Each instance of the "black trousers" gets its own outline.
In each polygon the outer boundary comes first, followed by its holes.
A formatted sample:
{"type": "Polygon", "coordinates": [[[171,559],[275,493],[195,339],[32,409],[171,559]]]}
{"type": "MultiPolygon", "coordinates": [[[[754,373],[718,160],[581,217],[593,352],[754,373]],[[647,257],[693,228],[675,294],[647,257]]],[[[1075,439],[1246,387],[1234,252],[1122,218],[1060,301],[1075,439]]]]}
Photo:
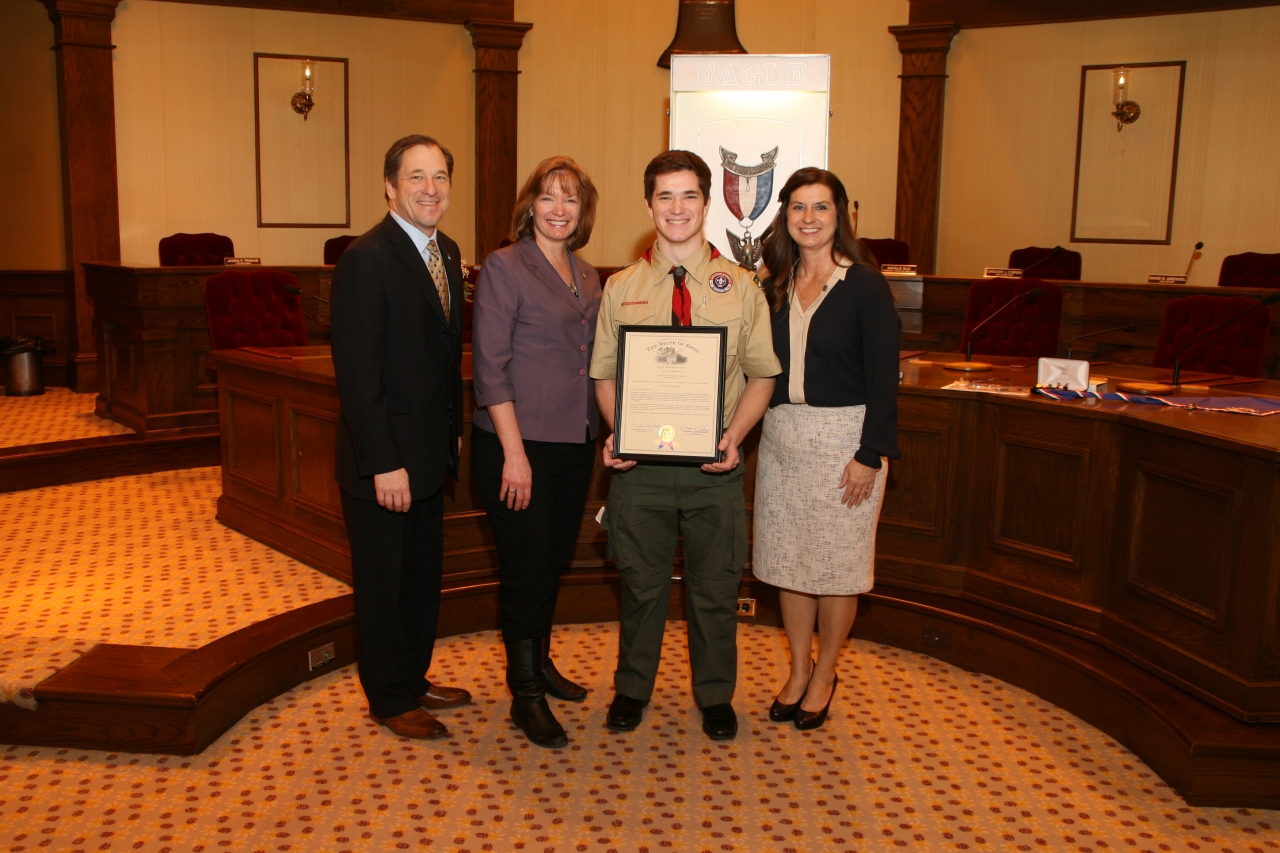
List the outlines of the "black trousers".
{"type": "Polygon", "coordinates": [[[586,439],[582,444],[523,441],[532,472],[532,495],[528,507],[518,512],[508,508],[500,496],[504,453],[497,435],[473,425],[472,448],[472,470],[494,534],[499,560],[501,626],[505,642],[539,638],[550,635],[561,575],[570,560],[577,539],[594,462],[596,443],[586,439]]]}
{"type": "Polygon", "coordinates": [[[342,491],[342,502],[351,551],[358,669],[371,714],[385,719],[417,708],[416,699],[429,689],[427,678],[436,634],[441,595],[443,555],[443,489],[432,496],[413,500],[410,511],[401,513],[386,510],[373,501],[356,498],[342,491]]]}

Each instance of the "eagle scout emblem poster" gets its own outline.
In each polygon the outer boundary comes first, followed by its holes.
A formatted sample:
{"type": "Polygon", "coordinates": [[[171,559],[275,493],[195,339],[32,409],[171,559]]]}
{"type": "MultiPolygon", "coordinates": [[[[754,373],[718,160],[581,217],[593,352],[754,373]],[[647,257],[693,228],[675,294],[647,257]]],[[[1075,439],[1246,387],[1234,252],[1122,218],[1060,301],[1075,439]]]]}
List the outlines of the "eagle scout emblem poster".
{"type": "Polygon", "coordinates": [[[703,158],[712,171],[711,208],[703,231],[706,238],[742,266],[755,271],[760,258],[760,236],[777,214],[777,192],[795,170],[807,166],[827,167],[830,61],[828,55],[698,55],[672,56],[672,75],[670,147],[693,151],[703,158]]]}

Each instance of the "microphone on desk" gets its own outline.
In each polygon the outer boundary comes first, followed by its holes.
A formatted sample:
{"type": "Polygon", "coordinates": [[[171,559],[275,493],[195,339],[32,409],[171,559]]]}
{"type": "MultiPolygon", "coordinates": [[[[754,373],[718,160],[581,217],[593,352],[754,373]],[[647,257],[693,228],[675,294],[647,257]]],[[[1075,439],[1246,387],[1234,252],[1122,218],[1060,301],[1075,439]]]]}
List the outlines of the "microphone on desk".
{"type": "Polygon", "coordinates": [[[1060,245],[1056,245],[1051,251],[1050,254],[1031,264],[1027,267],[1023,269],[1023,277],[1028,277],[1027,273],[1041,266],[1046,264],[1065,250],[1060,245]]]}
{"type": "Polygon", "coordinates": [[[1118,331],[1123,331],[1127,333],[1132,333],[1136,331],[1136,326],[1130,324],[1085,334],[1079,335],[1070,342],[1067,355],[1067,359],[1071,359],[1073,351],[1074,344],[1082,339],[1118,331]]]}
{"type": "MultiPolygon", "coordinates": [[[[1033,288],[1016,295],[977,324],[969,333],[965,353],[965,361],[970,363],[971,359],[974,335],[981,327],[994,318],[1019,299],[1026,298],[1033,303],[1043,292],[1041,288],[1033,288]]],[[[1276,298],[1280,298],[1279,292],[1276,298]]]]}
{"type": "Polygon", "coordinates": [[[1189,276],[1190,271],[1198,252],[1203,249],[1204,243],[1201,241],[1196,243],[1189,259],[1184,276],[1185,277],[1189,276]]]}
{"type": "Polygon", "coordinates": [[[331,304],[329,300],[302,290],[299,287],[291,285],[285,285],[284,289],[286,293],[294,295],[305,295],[318,300],[327,304],[331,304]]]}
{"type": "Polygon", "coordinates": [[[1270,294],[1227,320],[1214,326],[1191,340],[1180,348],[1176,353],[1173,367],[1172,382],[1174,386],[1179,385],[1180,371],[1180,360],[1182,355],[1189,347],[1215,332],[1236,321],[1259,306],[1268,306],[1280,301],[1280,291],[1270,294]]]}

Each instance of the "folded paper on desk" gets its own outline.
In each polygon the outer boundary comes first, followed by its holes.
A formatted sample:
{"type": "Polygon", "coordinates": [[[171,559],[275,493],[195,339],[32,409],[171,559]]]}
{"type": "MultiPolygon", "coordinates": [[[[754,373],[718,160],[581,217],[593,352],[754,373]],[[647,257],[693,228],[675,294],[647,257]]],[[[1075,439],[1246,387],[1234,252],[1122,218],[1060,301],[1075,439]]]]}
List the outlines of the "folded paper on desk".
{"type": "Polygon", "coordinates": [[[1254,397],[1193,397],[1147,396],[1129,393],[1100,393],[1038,388],[1036,392],[1057,400],[1091,399],[1159,405],[1180,408],[1261,416],[1280,414],[1280,400],[1254,397]]]}

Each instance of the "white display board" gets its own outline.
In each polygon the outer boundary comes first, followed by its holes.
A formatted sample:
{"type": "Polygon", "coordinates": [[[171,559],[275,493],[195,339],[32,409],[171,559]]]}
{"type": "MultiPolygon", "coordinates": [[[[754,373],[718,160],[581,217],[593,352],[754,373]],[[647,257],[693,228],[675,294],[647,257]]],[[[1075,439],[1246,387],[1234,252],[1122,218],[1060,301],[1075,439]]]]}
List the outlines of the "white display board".
{"type": "Polygon", "coordinates": [[[830,55],[697,54],[671,56],[670,148],[694,151],[706,161],[712,172],[711,207],[705,226],[705,236],[725,254],[752,270],[759,258],[759,238],[778,212],[777,193],[793,172],[808,165],[826,168],[829,118],[830,55]]]}

